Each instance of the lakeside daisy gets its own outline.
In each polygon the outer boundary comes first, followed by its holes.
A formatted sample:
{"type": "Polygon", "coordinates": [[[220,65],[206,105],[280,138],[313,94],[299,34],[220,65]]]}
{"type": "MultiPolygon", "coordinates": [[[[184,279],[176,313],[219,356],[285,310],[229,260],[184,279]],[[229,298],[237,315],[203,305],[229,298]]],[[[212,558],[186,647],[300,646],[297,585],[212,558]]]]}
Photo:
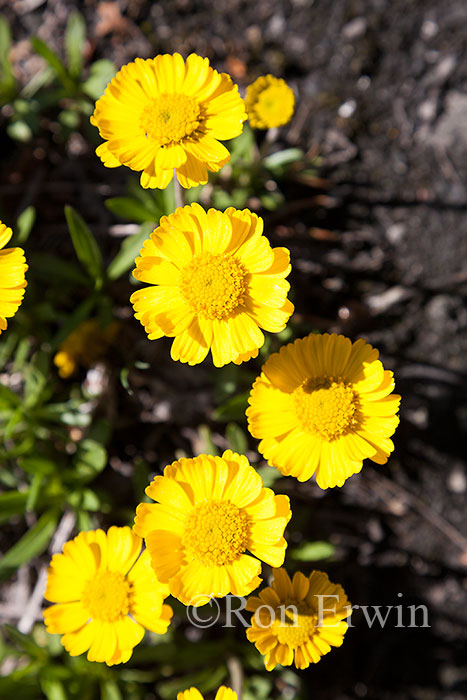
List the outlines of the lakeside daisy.
{"type": "Polygon", "coordinates": [[[295,476],[300,481],[306,481],[315,473],[318,485],[322,488],[342,486],[347,478],[361,470],[364,459],[368,458],[379,464],[385,464],[394,447],[391,438],[399,422],[397,413],[401,397],[392,393],[394,386],[393,372],[384,369],[378,358],[380,353],[364,340],[360,339],[353,343],[342,335],[313,334],[285,346],[267,360],[251,391],[247,413],[251,435],[261,440],[258,448],[269,464],[276,467],[285,475],[295,476]]]}
{"type": "Polygon", "coordinates": [[[50,565],[45,598],[55,604],[43,611],[47,632],[62,634],[61,643],[72,657],[87,652],[88,661],[104,662],[108,665],[124,663],[130,659],[134,648],[143,638],[145,628],[159,634],[165,634],[172,616],[172,609],[163,603],[169,589],[158,581],[151,567],[149,554],[145,550],[141,555],[142,541],[129,527],[114,527],[106,533],[102,530],[83,532],[63,546],[63,553],[53,555],[50,565]]]}
{"type": "Polygon", "coordinates": [[[268,240],[263,234],[263,220],[248,210],[229,208],[223,213],[214,209],[207,212],[197,203],[177,209],[175,213],[162,218],[159,226],[144,243],[133,274],[138,280],[153,285],[134,292],[130,298],[137,316],[151,340],[165,336],[174,337],[171,352],[172,359],[194,365],[202,362],[211,350],[214,365],[220,367],[230,362],[238,364],[258,355],[258,350],[264,343],[264,336],[260,329],[275,333],[284,329],[294,307],[286,297],[290,286],[285,278],[291,270],[289,250],[282,248],[271,248],[268,240]]]}
{"type": "Polygon", "coordinates": [[[243,101],[236,86],[227,74],[218,72],[210,67],[208,59],[191,53],[185,61],[179,53],[159,55],[152,59],[136,59],[122,68],[108,85],[103,96],[97,101],[91,121],[105,141],[95,151],[107,168],[125,165],[136,171],[141,171],[141,185],[145,188],[165,188],[172,179],[175,170],[180,184],[186,189],[208,181],[208,170],[215,173],[230,160],[230,153],[219,141],[231,139],[241,134],[246,115],[243,101]]]}
{"type": "Polygon", "coordinates": [[[223,597],[230,593],[241,596],[249,594],[260,584],[261,560],[277,568],[283,564],[287,544],[282,534],[291,515],[288,496],[274,494],[271,489],[263,488],[261,477],[244,457],[228,450],[220,457],[205,455],[177,460],[165,468],[163,476],[156,476],[145,492],[156,504],[141,503],[137,508],[134,529],[137,534],[144,538],[157,579],[168,584],[171,594],[186,605],[202,606],[213,597],[223,597]]]}
{"type": "Polygon", "coordinates": [[[256,596],[252,596],[248,599],[246,609],[254,613],[252,617],[252,626],[246,630],[247,639],[254,644],[263,656],[266,670],[271,671],[278,664],[289,666],[293,664],[300,669],[305,669],[312,663],[316,663],[334,647],[338,647],[342,645],[348,625],[344,620],[349,616],[351,609],[346,595],[342,587],[331,582],[325,572],[313,571],[308,577],[300,572],[295,573],[292,580],[283,568],[274,570],[272,586],[264,589],[256,596]]]}
{"type": "Polygon", "coordinates": [[[247,88],[245,100],[245,105],[248,115],[249,122],[252,128],[257,129],[265,129],[282,126],[288,123],[292,117],[294,111],[295,99],[294,94],[292,90],[283,79],[277,78],[269,74],[258,78],[247,88]]]}
{"type": "Polygon", "coordinates": [[[24,255],[24,250],[18,247],[12,248],[4,248],[12,236],[12,229],[8,227],[0,221],[0,335],[7,327],[7,319],[14,316],[22,302],[27,284],[25,278],[25,274],[28,269],[24,255]]]}
{"type": "MultiPolygon", "coordinates": [[[[177,700],[204,700],[203,696],[197,688],[192,687],[188,689],[177,694],[177,700]]],[[[215,700],[237,700],[237,695],[232,689],[225,686],[221,686],[218,690],[214,699],[215,700]]]]}

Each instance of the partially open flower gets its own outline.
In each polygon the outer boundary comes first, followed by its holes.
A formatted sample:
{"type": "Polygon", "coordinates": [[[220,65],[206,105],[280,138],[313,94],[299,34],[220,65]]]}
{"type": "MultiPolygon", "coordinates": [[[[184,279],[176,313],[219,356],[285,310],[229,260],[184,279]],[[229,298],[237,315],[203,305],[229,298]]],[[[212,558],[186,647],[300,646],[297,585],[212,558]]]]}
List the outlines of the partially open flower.
{"type": "Polygon", "coordinates": [[[300,669],[306,668],[312,663],[316,663],[334,647],[342,645],[348,625],[344,620],[351,614],[351,609],[344,591],[340,585],[333,584],[325,573],[314,571],[307,577],[300,572],[295,573],[292,581],[284,568],[273,570],[273,582],[271,587],[264,588],[257,596],[251,596],[248,600],[246,609],[255,613],[252,617],[252,625],[246,632],[248,640],[256,645],[259,652],[263,655],[266,669],[270,671],[278,664],[289,666],[293,664],[300,669]]]}
{"type": "Polygon", "coordinates": [[[97,319],[90,319],[83,322],[76,328],[69,335],[60,345],[58,351],[54,357],[54,363],[58,368],[59,375],[63,378],[67,378],[73,375],[80,366],[90,368],[94,363],[103,358],[116,337],[118,330],[118,323],[113,321],[104,329],[97,319]]]}
{"type": "Polygon", "coordinates": [[[251,84],[247,89],[245,100],[245,105],[247,110],[249,122],[252,128],[257,129],[265,129],[282,126],[288,123],[292,117],[294,110],[295,100],[293,91],[284,80],[268,74],[260,77],[251,84]]]}

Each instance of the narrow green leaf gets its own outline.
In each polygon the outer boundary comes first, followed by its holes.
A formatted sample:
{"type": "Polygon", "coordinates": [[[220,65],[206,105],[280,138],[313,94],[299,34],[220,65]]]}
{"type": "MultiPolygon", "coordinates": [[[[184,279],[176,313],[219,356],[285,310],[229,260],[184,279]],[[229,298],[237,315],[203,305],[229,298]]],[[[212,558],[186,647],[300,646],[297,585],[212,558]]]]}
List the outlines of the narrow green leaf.
{"type": "Polygon", "coordinates": [[[33,47],[36,52],[45,59],[50,67],[55,73],[66,89],[73,91],[74,89],[74,84],[63,63],[54,51],[48,47],[46,43],[42,41],[39,37],[32,37],[31,42],[33,47]]]}
{"type": "Polygon", "coordinates": [[[98,442],[91,439],[84,439],[79,443],[76,455],[73,461],[74,464],[73,477],[82,482],[86,482],[95,478],[105,467],[107,463],[107,450],[98,442]]]}
{"type": "Polygon", "coordinates": [[[107,277],[111,280],[117,279],[135,265],[135,261],[143,244],[144,240],[146,240],[153,229],[153,224],[148,222],[142,225],[138,233],[128,237],[123,241],[120,250],[110,264],[107,270],[107,277]]]}
{"type": "Polygon", "coordinates": [[[34,271],[35,276],[41,280],[47,280],[49,284],[55,284],[62,287],[64,283],[90,286],[90,280],[88,276],[82,272],[78,265],[69,261],[61,259],[49,254],[37,252],[28,255],[28,260],[31,264],[30,266],[34,271]]]}
{"type": "Polygon", "coordinates": [[[47,699],[48,700],[67,700],[67,695],[63,684],[60,680],[44,678],[41,681],[41,687],[47,699]]]}
{"type": "Polygon", "coordinates": [[[18,216],[16,224],[16,241],[20,244],[24,243],[27,240],[35,222],[36,216],[36,211],[34,206],[30,205],[18,216]]]}
{"type": "Polygon", "coordinates": [[[28,492],[20,492],[16,490],[12,490],[0,494],[0,522],[4,522],[10,519],[11,516],[24,513],[25,508],[28,497],[28,492]]]}
{"type": "Polygon", "coordinates": [[[95,280],[97,286],[102,282],[103,264],[101,253],[93,235],[88,227],[82,218],[71,206],[67,205],[65,208],[65,214],[76,255],[91,278],[95,280]]]}
{"type": "Polygon", "coordinates": [[[11,46],[11,32],[10,27],[6,18],[0,15],[0,94],[2,98],[2,101],[6,101],[14,96],[16,83],[9,59],[9,53],[11,46]]]}
{"type": "Polygon", "coordinates": [[[153,209],[148,208],[138,201],[130,197],[116,197],[105,200],[105,205],[109,211],[118,216],[139,223],[143,223],[148,221],[155,222],[159,220],[161,216],[161,211],[157,212],[153,209]]]}
{"type": "Polygon", "coordinates": [[[84,321],[89,318],[92,311],[96,303],[96,296],[90,296],[82,302],[66,320],[62,324],[60,329],[50,341],[52,350],[55,351],[64,340],[84,321]]]}
{"type": "Polygon", "coordinates": [[[116,67],[112,62],[106,59],[100,59],[92,64],[90,68],[90,74],[87,80],[82,85],[82,91],[92,99],[96,100],[103,94],[109,82],[112,80],[116,73],[116,67]]]}
{"type": "Polygon", "coordinates": [[[248,447],[248,441],[244,431],[242,429],[237,423],[231,422],[227,424],[225,432],[228,443],[231,450],[239,454],[243,454],[247,451],[248,447]]]}
{"type": "Polygon", "coordinates": [[[71,75],[76,79],[80,76],[83,64],[83,51],[86,38],[86,27],[84,19],[80,12],[74,10],[70,15],[66,26],[65,35],[65,48],[67,57],[68,67],[71,75]]]}
{"type": "Polygon", "coordinates": [[[235,395],[227,400],[225,403],[213,411],[213,416],[214,420],[224,421],[231,420],[239,420],[244,419],[245,410],[248,408],[248,402],[249,390],[235,395]]]}
{"type": "Polygon", "coordinates": [[[109,678],[102,681],[101,686],[101,700],[123,700],[123,698],[116,682],[112,679],[109,678]]]}
{"type": "Polygon", "coordinates": [[[24,406],[28,408],[35,406],[40,402],[43,391],[47,385],[50,368],[50,353],[40,350],[34,354],[30,363],[25,367],[24,376],[25,380],[24,389],[24,406]]]}
{"type": "Polygon", "coordinates": [[[43,482],[45,478],[40,474],[36,473],[33,478],[28,494],[25,511],[29,513],[35,509],[43,482]]]}
{"type": "Polygon", "coordinates": [[[21,398],[14,392],[8,388],[0,384],[0,409],[5,408],[13,409],[21,406],[21,398]]]}
{"type": "Polygon", "coordinates": [[[44,552],[48,546],[57,524],[57,511],[51,510],[41,516],[41,517],[34,527],[27,532],[13,547],[9,549],[0,562],[0,581],[12,576],[18,567],[44,552]]]}
{"type": "Polygon", "coordinates": [[[290,165],[295,162],[302,160],[304,157],[304,152],[298,148],[290,148],[279,151],[268,156],[263,159],[263,164],[267,169],[272,170],[280,169],[290,165]]]}
{"type": "Polygon", "coordinates": [[[52,460],[36,455],[21,457],[18,461],[20,468],[31,474],[42,476],[47,476],[51,474],[55,471],[55,464],[52,460]]]}
{"type": "Polygon", "coordinates": [[[305,542],[293,550],[290,555],[293,560],[308,562],[322,560],[330,558],[335,552],[335,547],[331,543],[324,541],[316,541],[314,542],[305,542]]]}
{"type": "Polygon", "coordinates": [[[45,659],[48,653],[36,643],[29,634],[24,634],[12,625],[6,624],[2,626],[4,630],[8,635],[8,636],[21,650],[26,652],[31,657],[35,659],[45,659]]]}

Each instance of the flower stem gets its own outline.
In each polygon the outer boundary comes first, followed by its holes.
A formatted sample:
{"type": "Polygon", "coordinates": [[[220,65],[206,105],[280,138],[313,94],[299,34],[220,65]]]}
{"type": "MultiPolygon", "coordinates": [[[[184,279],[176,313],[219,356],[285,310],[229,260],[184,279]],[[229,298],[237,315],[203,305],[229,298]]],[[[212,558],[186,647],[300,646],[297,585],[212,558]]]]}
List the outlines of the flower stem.
{"type": "Polygon", "coordinates": [[[232,689],[237,695],[238,700],[242,700],[243,682],[243,671],[242,666],[238,658],[234,656],[232,656],[227,659],[227,667],[229,671],[230,675],[230,684],[232,689]]]}
{"type": "Polygon", "coordinates": [[[184,199],[182,189],[177,177],[175,169],[174,168],[174,173],[173,182],[174,190],[175,206],[176,208],[184,206],[184,199]]]}

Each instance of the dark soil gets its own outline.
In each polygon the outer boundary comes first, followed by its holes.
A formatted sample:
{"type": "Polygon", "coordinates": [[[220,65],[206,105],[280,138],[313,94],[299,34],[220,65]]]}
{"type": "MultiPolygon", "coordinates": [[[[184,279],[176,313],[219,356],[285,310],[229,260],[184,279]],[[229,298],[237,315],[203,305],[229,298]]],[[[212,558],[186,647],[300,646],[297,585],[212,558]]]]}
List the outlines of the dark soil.
{"type": "MultiPolygon", "coordinates": [[[[297,92],[297,109],[292,123],[280,132],[276,145],[295,145],[321,158],[320,183],[291,179],[287,185],[287,205],[272,214],[264,213],[267,232],[273,242],[289,246],[292,254],[295,320],[303,334],[315,329],[365,337],[380,349],[386,367],[394,369],[402,406],[394,456],[384,468],[368,464],[342,488],[323,493],[314,485],[286,479],[277,484],[308,517],[291,525],[291,537],[331,541],[338,549],[333,563],[323,562],[332,580],[342,582],[352,602],[361,605],[426,605],[430,628],[398,627],[394,610],[383,630],[377,623],[370,629],[359,611],[342,647],[305,672],[310,697],[333,700],[364,697],[373,700],[459,700],[467,697],[467,467],[465,445],[467,421],[467,237],[465,233],[467,204],[467,3],[460,0],[269,0],[218,0],[214,3],[191,0],[130,0],[117,3],[122,13],[109,13],[110,2],[52,0],[26,12],[27,0],[19,0],[0,7],[14,26],[18,74],[25,80],[38,68],[24,40],[35,32],[61,51],[63,30],[70,9],[79,6],[89,25],[88,59],[107,57],[120,65],[137,56],[149,57],[162,52],[199,53],[208,56],[216,67],[231,72],[242,88],[261,73],[271,72],[286,78],[297,92]]],[[[223,424],[212,423],[212,412],[217,400],[208,368],[172,367],[166,341],[148,344],[142,331],[130,322],[128,342],[154,369],[133,374],[136,395],[132,400],[122,390],[114,396],[119,433],[113,458],[113,488],[121,488],[122,507],[130,505],[126,475],[135,451],[153,459],[156,470],[172,460],[177,449],[195,450],[195,429],[201,422],[212,424],[221,447],[223,424]]],[[[0,194],[2,208],[21,209],[27,196],[40,212],[34,239],[58,253],[69,254],[62,204],[69,203],[77,207],[110,252],[106,229],[114,222],[102,204],[106,196],[122,193],[126,173],[105,171],[83,138],[66,150],[46,133],[20,157],[10,144],[4,158],[0,194]]],[[[252,362],[245,370],[245,387],[261,366],[252,362]]],[[[127,287],[115,290],[125,305],[127,287]]]]}

